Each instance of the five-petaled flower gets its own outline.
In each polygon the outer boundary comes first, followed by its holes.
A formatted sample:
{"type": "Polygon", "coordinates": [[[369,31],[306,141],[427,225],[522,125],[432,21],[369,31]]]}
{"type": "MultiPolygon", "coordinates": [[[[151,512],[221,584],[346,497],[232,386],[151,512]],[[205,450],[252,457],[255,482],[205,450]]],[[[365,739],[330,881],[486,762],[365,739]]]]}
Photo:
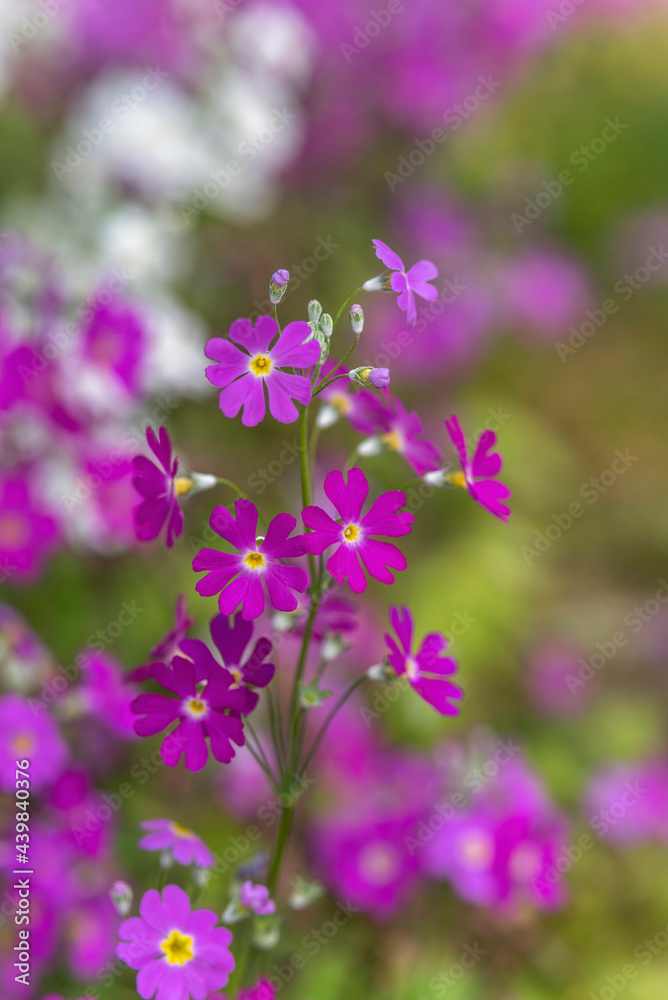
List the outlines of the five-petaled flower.
{"type": "Polygon", "coordinates": [[[150,426],[146,431],[147,444],[157,459],[157,464],[145,456],[136,456],[133,461],[134,474],[133,485],[144,499],[134,510],[135,531],[139,541],[148,541],[156,538],[165,524],[167,524],[166,545],[171,548],[175,538],[183,534],[184,518],[178,502],[179,492],[187,492],[192,480],[178,476],[178,457],[172,458],[172,446],[167,430],[161,426],[158,439],[150,426]]]}
{"type": "Polygon", "coordinates": [[[167,852],[176,863],[183,865],[189,865],[194,864],[202,868],[207,868],[215,864],[213,854],[196,833],[190,829],[179,824],[168,818],[161,818],[145,821],[140,824],[141,828],[149,832],[138,843],[138,847],[145,850],[167,852]]]}
{"type": "MultiPolygon", "coordinates": [[[[427,282],[438,277],[438,269],[434,263],[425,259],[419,261],[407,271],[401,258],[388,246],[380,240],[373,240],[376,255],[392,272],[390,283],[392,290],[399,293],[397,303],[400,309],[407,313],[407,322],[412,325],[416,324],[417,314],[415,300],[415,294],[430,302],[435,301],[438,297],[438,290],[427,282]]],[[[366,282],[364,287],[371,291],[377,286],[373,284],[376,279],[366,282]]]]}
{"type": "Polygon", "coordinates": [[[234,676],[218,664],[208,673],[208,665],[177,654],[170,668],[163,664],[153,664],[152,679],[176,697],[155,693],[142,693],[131,704],[132,711],[143,718],[136,719],[135,730],[138,735],[145,737],[156,735],[178,720],[178,726],[163,740],[161,755],[167,766],[175,766],[184,753],[186,769],[199,772],[206,765],[208,758],[207,737],[210,741],[213,756],[222,763],[229,763],[236,753],[232,745],[244,746],[243,722],[239,716],[246,706],[246,691],[234,687],[234,676]]]}
{"type": "Polygon", "coordinates": [[[246,426],[255,426],[263,420],[266,411],[265,388],[269,398],[269,409],[275,419],[283,423],[293,423],[299,416],[294,401],[305,404],[311,400],[311,384],[309,379],[299,374],[287,372],[282,368],[309,369],[320,360],[320,345],[314,340],[307,340],[313,334],[309,325],[306,321],[291,322],[280,333],[276,320],[269,316],[259,316],[254,328],[248,319],[237,319],[230,328],[229,339],[215,338],[208,341],[205,350],[206,356],[217,363],[206,367],[206,377],[214,385],[222,389],[219,401],[221,410],[226,417],[235,417],[243,406],[242,423],[246,426]],[[269,346],[278,333],[275,343],[269,346]]]}
{"type": "Polygon", "coordinates": [[[154,888],[145,893],[140,902],[140,916],[127,919],[119,925],[120,941],[116,948],[116,955],[138,972],[136,984],[139,996],[146,1000],[156,996],[156,1000],[201,1000],[225,985],[236,963],[229,949],[233,936],[227,928],[217,927],[218,915],[210,910],[191,910],[190,900],[183,889],[175,885],[167,885],[160,894],[154,888]]]}
{"type": "Polygon", "coordinates": [[[507,522],[511,512],[507,505],[502,502],[511,496],[511,491],[496,478],[502,467],[502,459],[499,453],[489,450],[496,444],[496,434],[490,430],[484,431],[478,442],[471,461],[468,457],[466,442],[458,419],[454,414],[446,424],[447,430],[458,452],[462,466],[462,471],[451,474],[446,477],[453,485],[466,488],[471,497],[502,521],[507,522]]]}
{"type": "Polygon", "coordinates": [[[197,592],[204,597],[219,594],[219,606],[222,613],[229,616],[241,605],[243,618],[250,622],[263,614],[265,602],[263,584],[267,591],[271,602],[276,609],[282,611],[294,611],[298,605],[294,592],[304,593],[308,584],[308,575],[300,567],[284,564],[282,560],[302,556],[306,550],[303,536],[289,537],[296,524],[296,519],[285,512],[278,515],[270,522],[265,538],[257,538],[258,510],[248,499],[238,499],[235,506],[236,519],[222,505],[214,508],[210,520],[210,527],[238,551],[234,555],[207,548],[202,549],[193,560],[193,569],[197,572],[205,570],[206,574],[196,585],[197,592]]]}
{"type": "Polygon", "coordinates": [[[325,492],[340,516],[341,521],[336,521],[319,506],[307,506],[302,513],[304,524],[311,531],[303,536],[308,551],[319,555],[332,545],[337,545],[336,551],[328,558],[327,568],[339,586],[347,580],[352,592],[363,593],[367,586],[367,580],[360,559],[369,576],[389,585],[394,582],[393,570],[405,570],[406,559],[395,545],[371,537],[376,535],[395,537],[409,534],[414,520],[412,513],[400,511],[406,504],[406,495],[401,491],[390,491],[380,496],[363,517],[362,510],[368,495],[369,487],[365,476],[359,468],[352,468],[349,473],[347,485],[340,471],[331,471],[325,479],[325,492]]]}
{"type": "Polygon", "coordinates": [[[388,661],[398,676],[405,676],[411,686],[422,698],[443,715],[458,715],[459,707],[451,702],[462,698],[462,691],[447,678],[457,672],[458,666],[455,660],[443,655],[448,645],[447,639],[441,633],[431,633],[425,636],[416,653],[412,653],[414,624],[409,609],[393,607],[390,613],[390,622],[397,635],[399,642],[386,633],[385,640],[389,651],[388,661]]]}

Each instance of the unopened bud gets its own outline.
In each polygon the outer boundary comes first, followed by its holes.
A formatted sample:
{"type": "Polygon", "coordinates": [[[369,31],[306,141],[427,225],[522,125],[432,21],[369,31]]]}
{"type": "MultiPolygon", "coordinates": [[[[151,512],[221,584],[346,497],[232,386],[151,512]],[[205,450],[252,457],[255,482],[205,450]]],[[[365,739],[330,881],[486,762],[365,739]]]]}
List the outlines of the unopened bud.
{"type": "Polygon", "coordinates": [[[391,280],[391,274],[389,271],[368,280],[362,286],[363,290],[368,292],[381,291],[392,291],[391,280]]]}
{"type": "Polygon", "coordinates": [[[333,320],[331,315],[327,313],[323,313],[320,318],[319,325],[324,335],[327,339],[331,338],[333,330],[333,320]]]}
{"type": "Polygon", "coordinates": [[[348,376],[350,380],[354,381],[366,387],[382,388],[390,384],[390,376],[389,369],[381,368],[374,368],[370,366],[362,366],[350,371],[348,376]]]}
{"type": "Polygon", "coordinates": [[[362,307],[358,304],[353,304],[350,309],[350,320],[352,329],[355,334],[359,334],[363,331],[364,323],[364,313],[362,307]]]}
{"type": "Polygon", "coordinates": [[[270,300],[272,304],[278,304],[281,300],[286,291],[290,276],[289,272],[285,269],[278,269],[272,276],[270,282],[270,300]]]}
{"type": "Polygon", "coordinates": [[[322,314],[322,305],[316,300],[311,300],[308,305],[308,316],[311,323],[317,324],[322,314]]]}
{"type": "Polygon", "coordinates": [[[111,886],[110,893],[110,897],[113,904],[119,915],[126,917],[131,910],[133,899],[133,890],[128,884],[122,881],[117,881],[111,886]]]}

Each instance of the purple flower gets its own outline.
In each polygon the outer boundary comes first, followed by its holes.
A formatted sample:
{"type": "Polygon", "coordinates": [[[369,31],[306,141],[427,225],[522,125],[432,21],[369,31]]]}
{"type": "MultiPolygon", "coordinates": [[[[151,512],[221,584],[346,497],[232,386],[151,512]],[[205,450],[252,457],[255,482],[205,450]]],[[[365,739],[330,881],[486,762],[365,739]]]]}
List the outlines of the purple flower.
{"type": "Polygon", "coordinates": [[[311,399],[311,385],[308,378],[281,370],[283,368],[308,369],[320,360],[320,345],[314,340],[306,340],[313,334],[309,325],[305,320],[288,323],[271,348],[270,343],[279,331],[277,321],[271,316],[259,316],[254,328],[248,319],[235,320],[229,331],[230,340],[215,338],[207,342],[205,355],[218,363],[205,368],[207,379],[214,385],[221,388],[220,409],[226,417],[234,417],[243,406],[242,424],[253,427],[264,419],[266,410],[265,387],[268,394],[270,412],[278,422],[291,423],[298,419],[298,412],[293,400],[306,405],[311,399]],[[243,346],[242,351],[231,342],[243,346]]]}
{"type": "MultiPolygon", "coordinates": [[[[234,681],[231,685],[231,690],[238,689],[244,693],[246,701],[241,713],[248,716],[258,705],[259,696],[253,688],[265,688],[271,681],[275,672],[274,664],[264,662],[272,649],[272,642],[266,637],[259,638],[242,664],[244,653],[253,633],[252,623],[237,614],[232,625],[227,616],[221,614],[211,619],[210,630],[213,641],[222,656],[225,668],[232,674],[234,681]]],[[[196,641],[188,639],[187,643],[196,641]]]]}
{"type": "Polygon", "coordinates": [[[261,979],[252,987],[241,991],[238,996],[238,1000],[276,1000],[277,994],[276,988],[272,985],[270,981],[266,979],[261,979]]]}
{"type": "Polygon", "coordinates": [[[144,717],[135,721],[135,730],[139,736],[153,736],[178,720],[179,724],[165,739],[161,748],[162,758],[168,766],[175,766],[185,752],[185,767],[193,771],[199,771],[206,765],[208,758],[207,738],[209,738],[213,755],[219,762],[228,763],[234,756],[233,742],[239,746],[244,745],[243,723],[238,715],[246,705],[246,692],[231,688],[235,678],[221,666],[207,676],[192,660],[177,655],[173,660],[171,669],[163,664],[154,664],[152,678],[176,697],[155,693],[142,693],[130,704],[133,712],[144,717]]]}
{"type": "Polygon", "coordinates": [[[299,604],[293,592],[304,592],[308,584],[308,575],[299,567],[284,564],[281,560],[302,556],[306,550],[302,536],[288,538],[296,524],[296,518],[286,513],[281,513],[272,520],[262,541],[256,540],[258,513],[254,504],[246,499],[237,499],[235,506],[236,520],[222,505],[214,508],[210,520],[210,527],[237,550],[236,555],[205,548],[193,559],[193,569],[197,572],[205,570],[206,574],[196,585],[197,592],[204,597],[219,594],[219,606],[222,613],[229,616],[241,605],[243,618],[250,622],[264,612],[264,583],[271,602],[278,611],[294,611],[299,604]]]}
{"type": "Polygon", "coordinates": [[[399,294],[397,302],[401,310],[407,312],[407,322],[411,325],[415,325],[417,317],[415,294],[430,302],[435,301],[438,296],[438,290],[427,282],[438,277],[438,269],[434,263],[428,260],[420,260],[407,271],[401,258],[384,243],[379,240],[373,240],[376,256],[393,272],[391,278],[391,288],[399,294]]]}
{"type": "Polygon", "coordinates": [[[113,372],[128,392],[137,395],[140,388],[141,365],[146,351],[146,335],[143,323],[129,305],[118,299],[105,303],[102,298],[108,298],[108,290],[102,289],[94,298],[91,316],[82,334],[83,340],[82,347],[85,358],[106,372],[113,372]]]}
{"type": "Polygon", "coordinates": [[[287,285],[290,279],[290,275],[288,270],[284,269],[278,269],[272,276],[272,281],[278,288],[283,287],[287,285]]]}
{"type": "Polygon", "coordinates": [[[116,948],[116,955],[138,972],[136,985],[139,996],[146,1000],[156,996],[156,1000],[203,1000],[209,993],[225,985],[236,963],[229,949],[233,934],[226,928],[216,927],[217,915],[211,910],[191,910],[191,904],[185,891],[176,885],[167,885],[160,895],[154,888],[145,893],[140,903],[140,916],[127,919],[119,927],[120,942],[116,948]]]}
{"type": "Polygon", "coordinates": [[[591,781],[586,796],[587,817],[590,827],[601,837],[622,846],[627,847],[653,841],[668,843],[668,764],[663,758],[627,764],[613,765],[596,774],[591,781]]]}
{"type": "Polygon", "coordinates": [[[130,707],[135,691],[128,683],[118,663],[111,657],[103,653],[86,651],[82,654],[83,682],[76,692],[75,699],[83,699],[84,706],[90,715],[104,724],[119,737],[126,739],[134,739],[134,720],[130,707]]]}
{"type": "Polygon", "coordinates": [[[169,851],[174,861],[182,865],[196,865],[202,868],[207,868],[213,865],[214,861],[213,854],[200,838],[191,830],[169,819],[161,818],[141,822],[139,827],[150,832],[139,841],[138,846],[144,850],[153,851],[169,851]]]}
{"type": "Polygon", "coordinates": [[[48,557],[55,546],[59,533],[55,520],[33,498],[28,478],[14,476],[0,481],[0,582],[13,576],[26,580],[32,579],[38,574],[44,559],[48,557]]]}
{"type": "Polygon", "coordinates": [[[158,440],[150,426],[146,431],[147,443],[157,460],[157,464],[144,456],[137,456],[133,461],[134,473],[133,486],[145,498],[134,510],[136,537],[141,541],[148,541],[156,538],[165,524],[167,524],[166,545],[171,548],[175,538],[182,534],[184,525],[184,517],[178,502],[178,458],[172,458],[172,446],[167,430],[161,426],[158,440]]]}
{"type": "Polygon", "coordinates": [[[380,389],[389,386],[390,382],[390,371],[386,368],[373,368],[367,375],[368,382],[375,388],[380,389]]]}
{"type": "Polygon", "coordinates": [[[16,791],[16,760],[29,760],[28,770],[31,789],[36,791],[53,782],[65,766],[68,751],[56,724],[42,705],[39,713],[35,713],[28,700],[17,694],[9,694],[0,698],[0,786],[5,792],[16,791]]]}
{"type": "Polygon", "coordinates": [[[405,557],[394,544],[371,538],[375,535],[395,537],[409,534],[415,517],[409,512],[400,512],[407,502],[403,491],[391,491],[381,495],[363,518],[362,510],[368,495],[368,483],[361,469],[353,468],[349,473],[347,485],[340,471],[330,471],[325,480],[325,493],[342,519],[339,523],[320,507],[307,506],[302,513],[304,523],[311,532],[302,536],[309,552],[318,555],[334,544],[338,546],[327,562],[327,568],[338,584],[342,585],[347,581],[354,593],[363,593],[368,585],[360,559],[369,576],[388,585],[394,582],[393,570],[403,570],[407,567],[405,557]]]}
{"type": "Polygon", "coordinates": [[[496,517],[507,523],[511,511],[502,501],[510,497],[511,493],[507,487],[495,478],[502,468],[502,459],[499,453],[490,451],[496,442],[496,434],[490,430],[484,431],[479,440],[471,461],[468,457],[466,442],[457,417],[453,415],[446,423],[446,428],[458,452],[462,466],[462,472],[452,474],[449,478],[453,485],[465,488],[474,499],[496,517]]]}
{"type": "Polygon", "coordinates": [[[428,703],[443,715],[457,715],[460,709],[451,702],[462,698],[462,691],[446,678],[456,673],[457,665],[455,660],[441,655],[448,646],[447,638],[440,633],[430,633],[423,640],[417,652],[413,655],[412,650],[414,623],[408,607],[404,607],[400,610],[394,606],[390,613],[390,620],[399,640],[399,644],[390,636],[386,634],[385,639],[389,652],[388,658],[392,667],[399,676],[405,676],[412,688],[428,703]]]}
{"type": "Polygon", "coordinates": [[[376,398],[366,400],[369,415],[373,424],[373,430],[379,439],[381,445],[403,456],[419,476],[438,469],[442,459],[441,453],[433,443],[425,438],[422,423],[417,413],[407,411],[400,399],[388,395],[382,402],[376,398]]]}
{"type": "Polygon", "coordinates": [[[262,916],[272,914],[276,912],[276,908],[275,903],[271,900],[269,890],[266,886],[259,884],[254,884],[249,880],[241,884],[239,895],[239,901],[244,908],[251,910],[254,914],[262,916]]]}

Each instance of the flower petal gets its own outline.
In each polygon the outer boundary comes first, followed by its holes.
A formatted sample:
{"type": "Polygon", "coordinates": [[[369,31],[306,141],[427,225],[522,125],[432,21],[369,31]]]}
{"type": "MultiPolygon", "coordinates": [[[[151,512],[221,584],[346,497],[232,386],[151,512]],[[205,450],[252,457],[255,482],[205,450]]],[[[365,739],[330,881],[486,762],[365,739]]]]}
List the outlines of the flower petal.
{"type": "Polygon", "coordinates": [[[396,271],[404,271],[404,264],[401,258],[385,243],[373,238],[372,242],[374,246],[376,255],[387,268],[396,271]]]}

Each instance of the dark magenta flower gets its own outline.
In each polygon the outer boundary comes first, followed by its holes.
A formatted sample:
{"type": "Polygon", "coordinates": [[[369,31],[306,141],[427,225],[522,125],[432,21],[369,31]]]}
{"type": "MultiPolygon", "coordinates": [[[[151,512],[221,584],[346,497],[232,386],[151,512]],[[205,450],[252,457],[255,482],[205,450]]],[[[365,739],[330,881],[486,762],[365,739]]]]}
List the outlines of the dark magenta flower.
{"type": "Polygon", "coordinates": [[[102,371],[107,378],[112,373],[121,383],[125,390],[135,395],[139,395],[141,371],[146,352],[146,333],[143,322],[130,305],[117,298],[110,302],[106,301],[108,294],[102,295],[108,290],[102,289],[94,298],[90,316],[82,332],[82,348],[83,356],[102,371]]]}
{"type": "Polygon", "coordinates": [[[33,579],[39,572],[43,561],[51,554],[58,540],[59,532],[56,522],[47,510],[37,502],[33,495],[31,486],[27,478],[15,475],[5,479],[0,479],[0,582],[16,577],[25,580],[33,579]]]}
{"type": "Polygon", "coordinates": [[[319,506],[307,506],[302,513],[304,523],[311,531],[303,536],[308,552],[318,555],[334,544],[338,546],[327,562],[327,568],[339,586],[347,582],[354,593],[363,593],[367,586],[367,580],[364,570],[375,579],[388,585],[394,582],[393,570],[406,569],[405,557],[395,545],[371,537],[377,535],[397,537],[409,534],[415,517],[410,512],[400,512],[407,502],[403,491],[391,491],[381,495],[362,518],[362,510],[368,495],[369,487],[365,476],[359,468],[352,468],[349,473],[347,485],[340,471],[330,471],[325,480],[325,492],[342,520],[337,522],[319,506]]]}
{"type": "Polygon", "coordinates": [[[227,928],[217,927],[218,916],[211,910],[191,910],[190,900],[184,890],[175,885],[167,885],[160,895],[154,888],[145,893],[140,903],[140,916],[130,918],[121,923],[118,933],[121,940],[116,949],[116,955],[138,972],[136,985],[139,996],[147,1000],[157,995],[155,1000],[205,1000],[210,992],[221,988],[226,984],[235,964],[229,948],[233,936],[227,928]]]}
{"type": "Polygon", "coordinates": [[[233,742],[238,746],[244,746],[243,724],[239,716],[246,703],[246,691],[231,688],[235,678],[219,665],[207,677],[205,667],[178,654],[173,660],[171,669],[162,663],[153,665],[152,679],[176,697],[155,693],[142,693],[130,704],[134,714],[144,716],[135,722],[135,731],[142,737],[154,736],[178,720],[178,725],[164,740],[161,749],[162,758],[168,766],[175,766],[184,753],[186,769],[199,772],[206,764],[208,759],[207,737],[210,741],[212,754],[219,762],[228,763],[234,756],[233,742]]]}
{"type": "MultiPolygon", "coordinates": [[[[391,289],[399,293],[397,303],[401,310],[407,312],[407,322],[411,325],[415,325],[417,317],[415,294],[430,302],[435,301],[438,296],[438,290],[428,282],[438,277],[438,269],[434,263],[428,260],[420,260],[407,271],[401,258],[383,242],[379,240],[373,240],[376,256],[393,272],[391,276],[391,289]]],[[[373,290],[377,287],[372,283],[378,279],[372,279],[363,286],[368,290],[373,290]]]]}
{"type": "Polygon", "coordinates": [[[214,643],[221,654],[225,668],[231,673],[234,679],[231,689],[238,689],[245,693],[246,702],[241,714],[248,715],[257,707],[259,696],[254,688],[265,688],[271,681],[276,671],[273,663],[264,662],[272,650],[272,643],[267,637],[259,638],[243,663],[244,653],[252,636],[253,628],[252,623],[243,619],[242,615],[237,615],[231,625],[227,616],[220,614],[212,619],[210,626],[211,635],[214,643]]]}
{"type": "Polygon", "coordinates": [[[278,611],[294,611],[299,604],[293,591],[304,592],[308,584],[308,575],[299,567],[284,564],[281,560],[302,556],[306,550],[302,536],[289,537],[296,524],[296,518],[286,513],[278,514],[270,523],[265,537],[259,541],[257,537],[258,512],[255,505],[247,499],[237,499],[235,506],[236,519],[222,505],[214,508],[210,520],[210,527],[237,550],[234,555],[207,548],[201,550],[193,561],[193,569],[197,572],[204,570],[206,574],[196,585],[197,592],[204,597],[219,594],[219,610],[226,616],[232,615],[241,604],[241,616],[249,622],[263,614],[265,600],[263,586],[267,589],[270,601],[278,611]]]}
{"type": "Polygon", "coordinates": [[[162,426],[159,431],[159,440],[149,426],[146,431],[147,443],[157,460],[157,464],[145,456],[137,456],[133,461],[134,472],[133,485],[144,499],[134,510],[136,536],[141,541],[148,541],[156,538],[166,523],[167,526],[166,545],[171,548],[175,538],[182,534],[184,525],[184,517],[178,502],[179,484],[177,477],[178,467],[178,457],[172,458],[172,446],[167,430],[162,426]]]}
{"type": "Polygon", "coordinates": [[[448,478],[453,485],[465,488],[474,499],[496,517],[507,523],[511,511],[503,501],[512,495],[510,490],[502,483],[495,478],[502,469],[502,459],[499,453],[490,451],[496,442],[496,434],[490,430],[484,431],[479,440],[471,460],[469,460],[465,438],[457,417],[453,415],[446,423],[446,428],[458,452],[462,466],[462,472],[451,474],[448,478]]]}
{"type": "Polygon", "coordinates": [[[191,830],[169,819],[161,818],[142,822],[139,826],[149,832],[137,843],[140,848],[150,851],[168,851],[175,862],[182,865],[190,865],[194,864],[202,868],[207,868],[213,865],[214,861],[213,854],[200,838],[191,830]]]}
{"type": "Polygon", "coordinates": [[[439,468],[442,458],[440,451],[433,443],[424,437],[423,425],[417,413],[407,411],[400,399],[388,395],[385,399],[379,399],[368,392],[364,401],[367,413],[373,428],[374,437],[367,443],[362,443],[359,447],[360,453],[374,453],[380,450],[387,449],[402,455],[420,477],[439,468]]]}
{"type": "Polygon", "coordinates": [[[243,407],[242,423],[246,426],[255,426],[264,419],[266,411],[266,394],[268,394],[270,412],[278,422],[291,423],[298,419],[298,412],[294,401],[305,404],[311,400],[311,384],[308,378],[282,370],[284,368],[309,369],[320,360],[320,346],[316,340],[307,340],[313,334],[309,324],[303,320],[290,323],[280,333],[276,320],[269,316],[259,316],[254,328],[248,319],[237,319],[230,328],[228,341],[222,338],[210,339],[205,348],[206,356],[218,363],[206,367],[206,377],[214,385],[222,389],[220,396],[220,409],[226,417],[235,417],[243,407]],[[270,347],[271,341],[278,335],[275,343],[270,347]]]}
{"type": "Polygon", "coordinates": [[[277,991],[270,981],[263,978],[258,981],[252,988],[244,989],[238,994],[238,1000],[276,1000],[277,995],[277,991]]]}
{"type": "Polygon", "coordinates": [[[458,666],[456,661],[443,655],[448,645],[447,639],[441,633],[429,633],[422,641],[417,652],[412,654],[414,623],[408,607],[400,609],[393,607],[390,612],[390,620],[399,640],[398,644],[390,635],[386,634],[385,639],[389,652],[388,658],[392,667],[399,676],[405,676],[412,688],[428,703],[443,715],[457,715],[459,711],[457,705],[451,702],[462,698],[462,691],[447,678],[457,672],[458,666]]]}

